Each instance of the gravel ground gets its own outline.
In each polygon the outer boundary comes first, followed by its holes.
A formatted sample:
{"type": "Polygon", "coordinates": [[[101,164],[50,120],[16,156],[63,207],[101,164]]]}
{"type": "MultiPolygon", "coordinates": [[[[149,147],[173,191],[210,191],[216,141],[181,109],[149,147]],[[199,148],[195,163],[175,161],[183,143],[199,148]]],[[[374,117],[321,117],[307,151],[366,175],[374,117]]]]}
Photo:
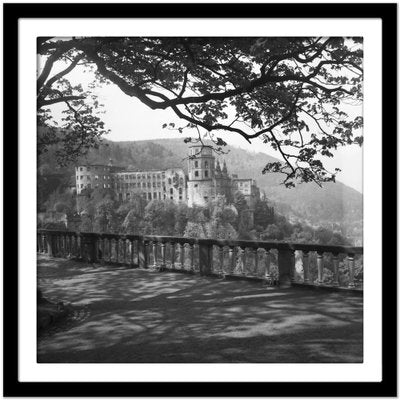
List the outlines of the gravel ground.
{"type": "Polygon", "coordinates": [[[333,363],[351,363],[363,361],[363,310],[362,297],[356,294],[297,288],[285,289],[262,287],[260,283],[241,281],[225,281],[220,279],[166,272],[157,272],[111,266],[90,265],[63,259],[51,259],[40,256],[38,260],[38,286],[48,300],[67,303],[73,310],[66,318],[50,327],[38,337],[38,362],[53,363],[333,363]]]}

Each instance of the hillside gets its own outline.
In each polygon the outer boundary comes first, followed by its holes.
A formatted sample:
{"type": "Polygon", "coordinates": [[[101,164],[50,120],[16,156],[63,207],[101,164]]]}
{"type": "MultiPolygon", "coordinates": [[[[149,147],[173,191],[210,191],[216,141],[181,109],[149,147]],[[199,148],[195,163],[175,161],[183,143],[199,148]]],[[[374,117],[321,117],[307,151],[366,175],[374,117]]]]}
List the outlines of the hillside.
{"type": "MultiPolygon", "coordinates": [[[[328,226],[338,229],[360,241],[362,233],[362,194],[340,182],[324,184],[323,189],[314,184],[301,184],[289,190],[282,185],[283,176],[279,174],[262,174],[261,172],[266,163],[277,160],[272,157],[260,152],[251,152],[239,148],[229,147],[229,153],[220,158],[226,160],[229,174],[235,173],[242,177],[255,178],[261,190],[274,205],[276,209],[293,221],[306,222],[314,226],[328,226]]],[[[187,171],[186,157],[189,145],[184,143],[182,139],[160,139],[132,142],[108,142],[97,150],[92,150],[87,157],[81,159],[79,163],[108,163],[111,158],[115,164],[138,170],[155,169],[161,169],[173,167],[180,167],[187,171]]],[[[55,163],[51,150],[42,157],[41,166],[44,173],[74,174],[74,165],[60,169],[55,163]]]]}

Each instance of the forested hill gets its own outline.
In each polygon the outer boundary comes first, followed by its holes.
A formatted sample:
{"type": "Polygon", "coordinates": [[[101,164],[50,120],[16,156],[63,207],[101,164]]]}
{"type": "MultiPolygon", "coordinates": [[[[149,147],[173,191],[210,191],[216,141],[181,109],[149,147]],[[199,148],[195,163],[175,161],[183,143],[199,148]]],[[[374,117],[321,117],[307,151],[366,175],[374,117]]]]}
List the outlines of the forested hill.
{"type": "MultiPolygon", "coordinates": [[[[265,174],[261,172],[266,163],[277,160],[263,153],[249,151],[234,147],[229,147],[229,153],[219,158],[226,160],[229,173],[235,173],[244,178],[255,178],[261,190],[274,203],[276,208],[292,220],[298,219],[313,225],[327,225],[338,224],[349,229],[347,233],[359,237],[362,230],[362,194],[340,182],[324,184],[323,188],[319,188],[316,184],[301,184],[292,189],[285,188],[282,184],[283,176],[275,173],[265,174]]],[[[89,155],[79,162],[84,163],[108,163],[110,158],[113,160],[114,165],[120,165],[132,169],[144,170],[149,169],[161,169],[175,167],[180,167],[187,171],[187,156],[189,145],[184,143],[182,139],[158,139],[152,140],[129,142],[114,142],[108,141],[97,150],[92,150],[89,155]]],[[[61,170],[56,167],[52,151],[42,157],[41,168],[46,175],[49,171],[68,174],[73,174],[74,165],[61,170]]]]}

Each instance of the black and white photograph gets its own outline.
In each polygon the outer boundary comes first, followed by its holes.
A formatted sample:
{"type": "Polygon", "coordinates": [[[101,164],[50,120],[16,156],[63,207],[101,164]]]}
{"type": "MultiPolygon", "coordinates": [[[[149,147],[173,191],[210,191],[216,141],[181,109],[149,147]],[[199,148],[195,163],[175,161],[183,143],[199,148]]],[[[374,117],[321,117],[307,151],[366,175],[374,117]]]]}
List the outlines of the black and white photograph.
{"type": "Polygon", "coordinates": [[[4,4],[4,168],[4,306],[4,396],[92,396],[99,397],[182,396],[387,396],[396,394],[396,256],[396,48],[397,6],[386,4],[214,4],[106,4],[15,4],[4,4]]]}
{"type": "Polygon", "coordinates": [[[38,37],[37,42],[37,144],[38,154],[37,177],[37,279],[38,363],[363,363],[363,220],[362,167],[363,119],[363,38],[357,37],[203,37],[38,37]]]}

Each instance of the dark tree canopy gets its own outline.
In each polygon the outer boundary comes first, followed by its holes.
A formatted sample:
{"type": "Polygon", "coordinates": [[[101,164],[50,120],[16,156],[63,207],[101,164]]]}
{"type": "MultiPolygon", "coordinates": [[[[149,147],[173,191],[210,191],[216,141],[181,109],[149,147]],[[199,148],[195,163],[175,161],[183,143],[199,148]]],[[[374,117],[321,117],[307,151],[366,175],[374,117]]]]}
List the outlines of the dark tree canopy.
{"type": "MultiPolygon", "coordinates": [[[[170,123],[163,126],[182,131],[186,128],[198,128],[199,139],[186,138],[186,141],[203,140],[199,128],[203,129],[214,143],[216,152],[222,152],[225,141],[217,136],[220,131],[242,136],[249,141],[258,137],[279,152],[283,162],[268,163],[263,172],[282,172],[286,174],[285,184],[290,187],[297,181],[314,181],[318,183],[334,180],[336,171],[326,171],[321,160],[321,156],[333,157],[332,149],[355,143],[361,145],[362,117],[348,115],[349,106],[362,103],[362,39],[337,37],[229,38],[188,37],[176,38],[136,37],[43,39],[38,42],[38,53],[46,60],[38,78],[38,92],[37,97],[39,125],[51,125],[51,115],[48,106],[60,102],[66,105],[66,126],[64,139],[70,154],[84,150],[98,142],[104,131],[101,119],[93,113],[98,105],[97,101],[90,98],[90,93],[83,93],[81,87],[70,85],[67,74],[82,63],[94,71],[98,83],[110,82],[116,85],[128,96],[135,97],[152,109],[170,109],[183,121],[181,127],[170,123]],[[52,66],[61,59],[67,65],[63,71],[52,75],[52,66]]],[[[44,138],[40,144],[44,148],[54,137],[44,138]]]]}

